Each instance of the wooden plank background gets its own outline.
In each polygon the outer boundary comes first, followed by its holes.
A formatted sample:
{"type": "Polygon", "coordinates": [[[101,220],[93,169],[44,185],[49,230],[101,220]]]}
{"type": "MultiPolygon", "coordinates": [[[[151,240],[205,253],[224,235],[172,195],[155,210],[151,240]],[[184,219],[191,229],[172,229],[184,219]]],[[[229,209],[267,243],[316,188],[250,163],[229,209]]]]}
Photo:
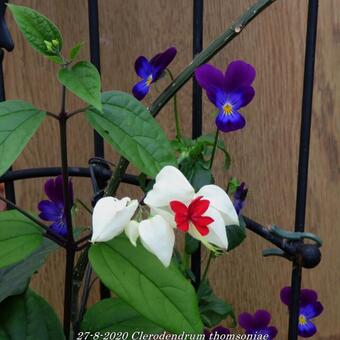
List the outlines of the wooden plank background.
{"type": "MultiPolygon", "coordinates": [[[[228,173],[224,173],[220,154],[214,167],[218,183],[224,185],[232,174],[249,184],[249,197],[245,213],[261,223],[268,225],[274,223],[287,229],[293,229],[295,203],[297,164],[307,7],[307,0],[278,0],[245,29],[239,37],[210,62],[223,69],[233,59],[243,59],[255,66],[257,71],[255,100],[244,111],[248,125],[241,131],[224,135],[224,139],[232,156],[233,163],[228,173]]],[[[326,310],[316,321],[320,333],[313,338],[321,340],[340,339],[340,297],[338,290],[340,281],[339,230],[340,211],[337,200],[340,187],[339,139],[340,127],[339,111],[340,61],[340,0],[320,0],[320,9],[313,114],[307,220],[307,230],[318,234],[324,241],[322,264],[314,270],[304,270],[303,286],[317,290],[326,310]]],[[[128,92],[137,79],[133,67],[134,59],[141,53],[149,57],[171,45],[177,46],[178,55],[171,68],[175,74],[191,61],[192,45],[192,0],[100,0],[100,19],[103,90],[118,89],[128,92]]],[[[261,251],[271,245],[250,233],[245,243],[235,251],[217,260],[211,268],[210,276],[218,294],[229,300],[238,312],[245,311],[254,312],[259,308],[267,309],[273,314],[273,324],[279,328],[279,340],[287,338],[287,309],[279,302],[279,290],[290,283],[291,264],[280,258],[261,258],[261,251]]],[[[5,56],[6,91],[8,99],[20,98],[56,113],[60,105],[60,87],[56,80],[57,67],[35,53],[26,43],[8,13],[8,21],[16,46],[14,52],[5,56]]],[[[81,54],[81,58],[89,58],[87,1],[13,0],[13,3],[29,6],[45,14],[59,26],[64,36],[66,52],[75,42],[84,41],[86,45],[81,54]]],[[[55,121],[47,119],[14,165],[15,169],[46,166],[57,166],[60,162],[58,139],[58,127],[55,121]]],[[[254,1],[248,0],[205,0],[204,41],[205,46],[218,35],[254,1]]],[[[48,264],[34,277],[33,286],[62,314],[64,253],[60,252],[49,259],[48,264]]],[[[83,117],[77,116],[71,120],[68,133],[69,143],[70,165],[85,166],[93,153],[92,132],[83,117]]],[[[42,190],[43,178],[16,182],[17,200],[22,207],[36,210],[36,203],[44,197],[42,190]]],[[[179,105],[186,134],[190,135],[191,117],[191,84],[187,84],[179,93],[179,105]]],[[[171,138],[175,135],[171,105],[167,105],[159,117],[159,121],[171,138]]],[[[73,179],[76,195],[88,203],[89,181],[85,179],[73,179]]],[[[204,97],[204,132],[213,131],[212,105],[204,97]]],[[[67,99],[68,108],[72,110],[82,104],[71,95],[67,99]]],[[[120,194],[138,195],[137,190],[127,185],[121,189],[120,194]]],[[[107,158],[113,162],[117,156],[106,145],[107,158]]],[[[154,89],[145,102],[150,103],[157,93],[154,89]]],[[[90,224],[85,215],[79,222],[83,225],[90,224]]],[[[161,90],[167,83],[163,79],[158,85],[161,90]]]]}

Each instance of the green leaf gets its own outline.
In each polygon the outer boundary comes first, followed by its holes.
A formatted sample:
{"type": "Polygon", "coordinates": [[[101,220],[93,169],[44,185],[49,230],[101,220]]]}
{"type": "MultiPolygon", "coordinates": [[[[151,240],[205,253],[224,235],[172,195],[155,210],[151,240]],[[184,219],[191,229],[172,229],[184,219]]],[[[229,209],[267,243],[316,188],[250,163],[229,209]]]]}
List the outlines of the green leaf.
{"type": "Polygon", "coordinates": [[[140,244],[136,247],[132,246],[126,237],[121,236],[105,243],[98,243],[91,246],[89,253],[89,259],[94,270],[104,284],[118,296],[143,316],[163,329],[172,333],[178,333],[182,332],[193,333],[202,333],[203,327],[200,319],[196,295],[192,286],[183,276],[173,263],[166,269],[156,257],[144,249],[140,244]]]}
{"type": "Polygon", "coordinates": [[[56,56],[52,55],[54,56],[47,56],[47,60],[48,59],[55,63],[59,65],[63,65],[64,63],[64,61],[62,57],[60,56],[56,56]]]}
{"type": "Polygon", "coordinates": [[[38,248],[42,241],[42,233],[38,226],[15,210],[0,212],[0,268],[2,268],[17,262],[25,258],[38,248]]]}
{"type": "Polygon", "coordinates": [[[176,166],[176,160],[170,144],[161,128],[145,107],[136,99],[127,93],[116,91],[102,93],[103,112],[98,112],[97,110],[91,109],[86,112],[86,116],[91,125],[96,129],[99,134],[123,156],[139,169],[147,175],[154,178],[163,166],[171,164],[176,166]]]}
{"type": "Polygon", "coordinates": [[[236,191],[237,189],[240,185],[241,184],[236,177],[231,177],[228,183],[228,193],[229,195],[233,195],[236,191]]]}
{"type": "Polygon", "coordinates": [[[194,188],[196,192],[205,185],[212,184],[214,183],[214,179],[211,171],[205,164],[203,159],[199,160],[192,159],[190,156],[182,161],[180,165],[180,169],[194,188]]]}
{"type": "Polygon", "coordinates": [[[33,9],[27,7],[14,5],[12,4],[7,4],[7,5],[13,16],[20,30],[30,45],[39,52],[46,56],[57,55],[61,51],[63,42],[61,34],[57,27],[47,18],[33,9]],[[53,52],[49,50],[46,45],[46,41],[52,43],[52,39],[58,41],[58,46],[53,46],[54,50],[53,52]]]}
{"type": "Polygon", "coordinates": [[[1,340],[65,340],[61,326],[60,321],[51,307],[44,299],[31,290],[27,290],[24,294],[10,297],[3,301],[0,305],[0,332],[1,340]]]}
{"type": "Polygon", "coordinates": [[[42,243],[37,250],[20,262],[16,264],[0,269],[0,302],[9,296],[14,295],[22,294],[26,289],[31,277],[45,262],[49,254],[57,249],[58,247],[55,243],[45,238],[42,243]]]}
{"type": "Polygon", "coordinates": [[[100,301],[89,308],[85,315],[81,326],[81,330],[93,333],[98,332],[101,334],[99,339],[103,339],[106,332],[128,332],[131,337],[133,332],[138,331],[148,334],[156,334],[162,332],[162,328],[154,324],[140,315],[124,301],[118,298],[108,298],[100,301]]]}
{"type": "Polygon", "coordinates": [[[243,242],[246,237],[246,230],[244,221],[242,217],[240,215],[239,219],[240,223],[240,226],[236,225],[232,225],[226,226],[226,229],[228,241],[228,251],[230,251],[238,246],[243,242]]]}
{"type": "Polygon", "coordinates": [[[205,326],[210,328],[219,324],[228,317],[231,317],[233,324],[233,328],[236,324],[236,318],[231,304],[228,303],[217,297],[214,293],[208,281],[206,280],[201,282],[197,293],[199,300],[199,305],[201,316],[205,326]]]}
{"type": "Polygon", "coordinates": [[[94,65],[89,62],[85,61],[80,61],[74,65],[70,68],[63,68],[59,70],[58,76],[58,80],[69,90],[77,96],[100,111],[102,110],[101,97],[100,99],[101,82],[99,73],[97,69],[94,65]]]}
{"type": "Polygon", "coordinates": [[[69,54],[69,58],[72,62],[73,61],[78,57],[80,51],[84,44],[84,42],[80,42],[78,43],[70,50],[69,54]]]}
{"type": "Polygon", "coordinates": [[[46,114],[46,113],[35,108],[31,105],[22,101],[14,100],[0,102],[0,175],[2,175],[11,165],[14,162],[30,139],[40,125],[46,114]]]}

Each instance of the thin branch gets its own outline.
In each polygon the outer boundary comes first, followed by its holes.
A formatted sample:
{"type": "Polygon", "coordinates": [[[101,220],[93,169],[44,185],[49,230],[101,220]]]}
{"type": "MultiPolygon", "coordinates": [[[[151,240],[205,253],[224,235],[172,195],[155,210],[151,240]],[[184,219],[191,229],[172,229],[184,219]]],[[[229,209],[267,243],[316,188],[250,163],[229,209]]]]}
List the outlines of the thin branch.
{"type": "Polygon", "coordinates": [[[89,107],[84,107],[86,108],[82,108],[74,111],[67,114],[67,119],[68,119],[79,113],[81,113],[87,111],[89,107]]]}
{"type": "Polygon", "coordinates": [[[59,116],[51,112],[46,112],[47,115],[57,120],[59,120],[59,116]]]}
{"type": "Polygon", "coordinates": [[[84,242],[85,241],[87,241],[91,238],[92,234],[93,233],[89,234],[83,237],[78,240],[77,240],[76,244],[78,245],[84,242]]]}

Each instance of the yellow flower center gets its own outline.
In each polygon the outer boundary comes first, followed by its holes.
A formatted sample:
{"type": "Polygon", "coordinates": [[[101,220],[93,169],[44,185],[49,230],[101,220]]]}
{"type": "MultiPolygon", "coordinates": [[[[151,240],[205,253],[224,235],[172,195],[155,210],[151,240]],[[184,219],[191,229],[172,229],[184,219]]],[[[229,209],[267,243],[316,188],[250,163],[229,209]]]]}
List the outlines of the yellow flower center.
{"type": "Polygon", "coordinates": [[[146,83],[147,87],[148,86],[151,84],[153,79],[152,75],[150,75],[147,80],[146,83]]]}
{"type": "Polygon", "coordinates": [[[299,318],[299,324],[301,325],[305,325],[307,322],[307,320],[305,316],[304,315],[300,315],[299,318]]]}
{"type": "Polygon", "coordinates": [[[225,104],[223,107],[224,114],[229,115],[232,113],[232,106],[229,104],[225,104]]]}

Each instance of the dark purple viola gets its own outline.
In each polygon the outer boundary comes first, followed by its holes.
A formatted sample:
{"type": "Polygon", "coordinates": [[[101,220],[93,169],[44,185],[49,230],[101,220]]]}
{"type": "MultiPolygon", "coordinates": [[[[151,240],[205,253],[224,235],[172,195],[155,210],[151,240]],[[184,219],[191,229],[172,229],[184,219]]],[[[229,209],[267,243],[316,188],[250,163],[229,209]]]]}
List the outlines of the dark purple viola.
{"type": "Polygon", "coordinates": [[[234,207],[238,215],[239,215],[245,204],[246,197],[248,192],[248,188],[245,188],[245,184],[243,181],[237,188],[234,194],[234,199],[233,201],[234,207]]]}
{"type": "Polygon", "coordinates": [[[215,335],[230,334],[230,330],[222,326],[218,326],[213,329],[209,331],[210,330],[206,329],[204,330],[205,340],[215,340],[219,338],[215,335]]]}
{"type": "MultiPolygon", "coordinates": [[[[299,336],[306,338],[313,336],[317,332],[317,328],[311,320],[320,315],[323,311],[323,307],[321,303],[317,301],[318,297],[316,291],[308,289],[301,289],[300,300],[299,319],[298,328],[298,332],[299,336]]],[[[291,301],[291,287],[286,287],[281,290],[280,295],[281,300],[285,305],[289,306],[291,301]]]]}
{"type": "Polygon", "coordinates": [[[255,95],[255,89],[251,86],[256,76],[256,72],[253,66],[240,60],[237,60],[230,63],[224,73],[210,64],[205,64],[196,69],[195,76],[199,84],[205,91],[210,101],[217,107],[219,111],[215,121],[218,129],[223,132],[228,132],[238,130],[243,128],[246,122],[243,116],[240,114],[239,109],[248,105],[255,95]]]}
{"type": "Polygon", "coordinates": [[[138,57],[135,62],[135,70],[138,76],[142,78],[142,80],[136,84],[134,86],[132,90],[133,94],[138,100],[142,100],[146,96],[149,91],[151,84],[155,82],[161,77],[165,70],[175,57],[177,52],[176,48],[171,47],[163,52],[156,55],[149,61],[146,57],[142,56],[138,57]]]}
{"type": "MultiPolygon", "coordinates": [[[[50,228],[55,232],[62,236],[67,236],[67,228],[65,212],[64,208],[63,187],[63,181],[62,176],[58,176],[54,179],[50,179],[46,181],[44,186],[44,190],[49,200],[43,200],[39,202],[38,207],[40,211],[39,217],[43,220],[51,222],[50,228]]],[[[69,181],[69,190],[71,202],[71,207],[73,204],[73,188],[72,183],[73,182],[69,181]]]]}
{"type": "Polygon", "coordinates": [[[277,334],[277,327],[269,326],[271,319],[271,315],[268,311],[264,310],[257,310],[255,314],[253,315],[249,313],[241,313],[238,318],[239,324],[245,331],[246,334],[261,335],[263,336],[266,335],[268,340],[271,340],[275,338],[277,334]]]}

